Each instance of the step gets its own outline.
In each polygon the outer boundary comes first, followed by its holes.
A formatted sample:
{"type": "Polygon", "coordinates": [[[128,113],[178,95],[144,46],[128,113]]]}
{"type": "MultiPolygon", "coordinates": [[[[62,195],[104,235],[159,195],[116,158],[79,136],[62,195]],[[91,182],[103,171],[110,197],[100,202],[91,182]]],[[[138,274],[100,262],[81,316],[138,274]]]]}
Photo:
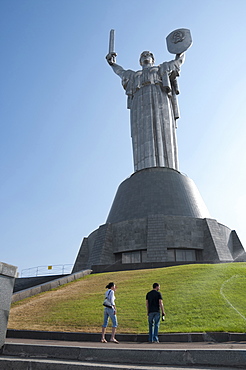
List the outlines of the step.
{"type": "MultiPolygon", "coordinates": [[[[163,366],[150,366],[134,365],[130,365],[112,364],[107,364],[87,362],[75,361],[68,361],[45,359],[35,359],[19,358],[7,357],[3,356],[5,357],[0,357],[0,369],[5,370],[11,370],[15,369],[22,370],[75,370],[81,369],[86,370],[111,370],[115,369],[124,370],[128,369],[135,370],[163,370],[163,366]]],[[[193,365],[192,370],[195,370],[193,365]]]]}
{"type": "Polygon", "coordinates": [[[4,346],[2,356],[13,356],[31,360],[36,359],[71,361],[80,361],[86,363],[90,362],[98,364],[109,364],[113,363],[123,365],[139,365],[148,366],[173,365],[186,366],[195,365],[243,367],[246,368],[246,349],[211,348],[197,349],[165,349],[160,347],[150,348],[121,348],[117,347],[113,348],[101,347],[73,346],[34,344],[26,344],[6,343],[4,346]]]}

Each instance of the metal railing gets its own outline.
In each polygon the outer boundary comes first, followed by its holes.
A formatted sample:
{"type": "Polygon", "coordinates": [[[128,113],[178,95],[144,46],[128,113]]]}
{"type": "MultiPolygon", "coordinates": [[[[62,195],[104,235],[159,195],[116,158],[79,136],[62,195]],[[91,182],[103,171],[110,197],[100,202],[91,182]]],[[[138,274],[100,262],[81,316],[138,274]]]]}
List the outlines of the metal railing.
{"type": "Polygon", "coordinates": [[[19,277],[32,277],[36,276],[55,275],[59,275],[70,274],[73,266],[73,264],[64,264],[62,265],[51,265],[39,266],[26,269],[23,269],[21,272],[21,276],[19,277]]]}

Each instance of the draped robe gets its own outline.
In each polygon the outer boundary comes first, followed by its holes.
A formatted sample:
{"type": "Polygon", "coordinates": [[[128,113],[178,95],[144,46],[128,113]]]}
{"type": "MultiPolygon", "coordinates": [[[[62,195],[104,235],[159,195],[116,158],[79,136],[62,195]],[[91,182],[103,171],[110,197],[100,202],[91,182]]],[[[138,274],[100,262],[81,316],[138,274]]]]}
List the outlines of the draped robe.
{"type": "Polygon", "coordinates": [[[130,109],[131,131],[134,166],[135,171],[151,167],[167,167],[179,170],[176,133],[176,121],[179,117],[178,107],[176,98],[177,88],[176,77],[179,75],[180,67],[184,59],[180,57],[175,60],[169,62],[165,62],[157,66],[146,67],[139,71],[125,70],[120,66],[115,63],[112,67],[115,73],[121,77],[123,87],[126,91],[128,98],[128,108],[130,109]]]}

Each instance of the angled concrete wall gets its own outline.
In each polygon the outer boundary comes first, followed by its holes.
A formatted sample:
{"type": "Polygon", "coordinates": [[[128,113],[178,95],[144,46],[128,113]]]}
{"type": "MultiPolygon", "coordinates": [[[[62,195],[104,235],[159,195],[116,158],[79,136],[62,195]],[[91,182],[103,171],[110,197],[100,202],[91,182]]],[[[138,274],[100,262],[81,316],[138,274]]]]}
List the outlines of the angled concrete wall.
{"type": "Polygon", "coordinates": [[[15,279],[17,272],[17,267],[1,262],[0,263],[0,349],[4,345],[5,341],[6,334],[9,314],[14,284],[15,279]]]}
{"type": "Polygon", "coordinates": [[[82,268],[90,268],[93,266],[107,266],[122,263],[120,259],[121,254],[126,252],[143,251],[147,251],[147,259],[144,265],[146,269],[148,262],[152,269],[153,263],[166,265],[167,262],[171,262],[168,255],[169,249],[182,250],[194,250],[197,257],[193,262],[207,263],[222,262],[233,262],[241,244],[240,252],[243,253],[244,249],[235,231],[234,231],[212,219],[201,219],[178,216],[154,215],[144,219],[138,219],[103,225],[107,232],[107,239],[102,238],[99,229],[93,232],[93,242],[90,242],[90,235],[86,240],[86,246],[91,245],[91,249],[87,250],[90,256],[89,260],[84,258],[83,248],[85,244],[83,242],[74,265],[73,273],[82,268]],[[232,234],[237,237],[236,250],[236,255],[233,241],[232,234]],[[98,238],[95,237],[98,231],[98,238]]]}

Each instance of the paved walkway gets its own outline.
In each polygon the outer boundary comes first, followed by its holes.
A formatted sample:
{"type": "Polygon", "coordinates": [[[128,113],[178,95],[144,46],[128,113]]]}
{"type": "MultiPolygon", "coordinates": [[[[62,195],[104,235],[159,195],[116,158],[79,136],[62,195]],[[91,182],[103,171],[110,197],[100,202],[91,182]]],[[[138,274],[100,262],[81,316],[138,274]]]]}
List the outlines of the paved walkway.
{"type": "Polygon", "coordinates": [[[194,349],[206,349],[204,350],[212,349],[210,350],[217,349],[215,350],[222,349],[220,350],[229,349],[239,349],[246,350],[246,341],[234,342],[217,343],[213,342],[170,342],[150,343],[146,342],[142,343],[130,342],[121,342],[117,344],[110,342],[104,343],[92,341],[90,342],[86,341],[69,341],[47,340],[33,339],[11,338],[7,338],[5,343],[20,344],[24,344],[53,345],[57,346],[74,347],[99,348],[112,348],[135,349],[175,349],[181,349],[185,350],[194,349]]]}

